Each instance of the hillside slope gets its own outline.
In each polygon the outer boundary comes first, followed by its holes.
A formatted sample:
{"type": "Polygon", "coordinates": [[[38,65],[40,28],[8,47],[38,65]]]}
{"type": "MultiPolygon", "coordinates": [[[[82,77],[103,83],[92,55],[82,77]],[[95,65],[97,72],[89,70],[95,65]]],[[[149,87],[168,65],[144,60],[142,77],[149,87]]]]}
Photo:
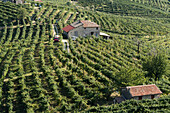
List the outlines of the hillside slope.
{"type": "Polygon", "coordinates": [[[154,0],[79,0],[79,4],[83,6],[83,7],[92,8],[90,9],[100,11],[102,12],[106,12],[119,15],[134,16],[146,17],[153,18],[169,18],[169,1],[162,1],[158,0],[156,3],[154,0]],[[161,2],[158,2],[159,1],[161,2]]]}
{"type": "MultiPolygon", "coordinates": [[[[117,112],[133,111],[137,112],[141,110],[145,112],[157,112],[165,111],[169,112],[169,96],[163,97],[157,100],[129,101],[119,104],[114,105],[113,102],[114,97],[109,96],[115,91],[119,91],[120,87],[128,85],[148,84],[153,83],[157,84],[165,95],[170,93],[169,86],[170,82],[169,75],[169,71],[158,81],[149,81],[149,79],[145,77],[145,73],[142,69],[142,63],[148,55],[150,51],[157,49],[166,51],[166,54],[170,60],[170,52],[169,54],[170,45],[169,26],[165,23],[168,23],[169,19],[162,20],[158,20],[151,18],[136,17],[107,14],[103,12],[86,10],[82,8],[74,6],[56,6],[55,4],[45,3],[40,3],[42,7],[35,7],[35,3],[31,2],[30,8],[20,5],[24,8],[28,9],[28,17],[17,21],[12,17],[13,22],[9,23],[9,19],[1,18],[2,22],[0,30],[0,110],[2,113],[11,112],[29,112],[27,113],[41,112],[106,112],[118,110],[117,112]],[[59,31],[60,36],[60,40],[62,40],[62,28],[77,20],[91,20],[101,25],[102,32],[108,33],[111,37],[110,41],[102,38],[89,37],[83,38],[79,38],[75,41],[69,40],[69,53],[63,49],[63,42],[53,42],[53,23],[56,24],[59,31]],[[125,70],[131,70],[133,76],[118,76],[125,70]]],[[[4,3],[0,2],[1,10],[9,5],[15,9],[18,7],[9,3],[4,3]]],[[[4,15],[13,16],[12,10],[4,11],[4,15]]],[[[170,70],[169,66],[166,70],[170,70]]]]}

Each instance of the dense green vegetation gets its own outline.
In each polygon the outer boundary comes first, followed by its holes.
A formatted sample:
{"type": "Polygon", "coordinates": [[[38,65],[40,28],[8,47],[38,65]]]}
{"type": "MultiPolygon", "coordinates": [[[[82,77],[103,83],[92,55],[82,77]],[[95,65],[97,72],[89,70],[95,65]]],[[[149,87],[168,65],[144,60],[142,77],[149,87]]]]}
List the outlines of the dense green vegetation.
{"type": "Polygon", "coordinates": [[[85,7],[94,10],[105,12],[111,13],[119,15],[134,16],[146,17],[153,18],[169,18],[169,1],[154,0],[155,1],[157,1],[156,3],[151,1],[153,1],[153,0],[79,0],[79,4],[80,4],[85,7]],[[156,7],[153,7],[154,6],[156,7]]]}
{"type": "MultiPolygon", "coordinates": [[[[16,5],[10,2],[6,2],[6,3],[0,1],[0,26],[4,26],[2,25],[5,24],[10,25],[11,21],[14,25],[17,24],[16,19],[20,19],[16,17],[20,16],[18,15],[22,16],[18,13],[21,13],[21,11],[26,10],[26,14],[27,12],[30,13],[31,13],[32,9],[33,8],[28,8],[28,6],[16,5]],[[23,7],[25,8],[22,8],[23,7]]],[[[30,19],[26,17],[28,16],[24,16],[24,18],[20,18],[24,20],[23,21],[28,22],[29,20],[30,19]]],[[[20,23],[23,24],[22,22],[20,23]]]]}
{"type": "MultiPolygon", "coordinates": [[[[26,8],[28,13],[26,18],[18,20],[11,18],[12,22],[5,18],[1,18],[2,22],[0,30],[0,110],[2,113],[9,112],[26,112],[30,113],[37,112],[53,112],[57,111],[62,112],[99,112],[103,111],[132,112],[130,111],[139,112],[159,112],[163,111],[165,112],[169,110],[170,96],[164,96],[157,100],[127,101],[121,104],[113,104],[113,97],[109,97],[114,90],[119,91],[120,87],[129,85],[148,84],[153,83],[157,85],[164,94],[169,94],[170,74],[170,60],[170,50],[169,52],[170,44],[169,27],[166,23],[170,20],[161,12],[159,16],[163,19],[147,18],[127,16],[116,15],[103,13],[104,12],[86,10],[82,8],[74,6],[58,6],[55,4],[48,3],[37,3],[37,6],[41,5],[43,7],[36,7],[33,1],[30,5],[9,5],[13,3],[6,3],[0,2],[0,6],[7,7],[9,6],[26,8]],[[69,40],[70,51],[69,53],[63,49],[63,42],[53,42],[53,26],[56,22],[56,19],[58,22],[57,26],[62,40],[62,28],[77,20],[91,20],[101,25],[102,32],[108,33],[111,37],[110,41],[102,38],[89,37],[85,38],[80,37],[75,41],[69,40]],[[148,73],[142,70],[142,64],[146,59],[150,53],[154,53],[155,48],[166,53],[167,62],[166,73],[156,81],[153,79],[144,76],[148,73]],[[161,16],[165,16],[166,20],[161,16]]],[[[3,13],[9,16],[13,14],[11,10],[3,13]]],[[[139,0],[136,1],[138,4],[139,0]]]]}
{"type": "Polygon", "coordinates": [[[10,22],[15,19],[17,18],[15,18],[17,14],[17,9],[18,7],[12,3],[4,3],[0,1],[0,11],[1,9],[0,14],[0,21],[1,25],[2,25],[4,21],[10,22]]]}
{"type": "Polygon", "coordinates": [[[110,106],[105,106],[93,107],[87,110],[86,112],[111,112],[115,113],[130,112],[142,113],[155,112],[168,112],[170,111],[169,106],[170,108],[170,96],[165,96],[163,97],[162,97],[156,100],[157,99],[153,100],[143,100],[141,101],[131,100],[124,102],[123,103],[110,106]]]}

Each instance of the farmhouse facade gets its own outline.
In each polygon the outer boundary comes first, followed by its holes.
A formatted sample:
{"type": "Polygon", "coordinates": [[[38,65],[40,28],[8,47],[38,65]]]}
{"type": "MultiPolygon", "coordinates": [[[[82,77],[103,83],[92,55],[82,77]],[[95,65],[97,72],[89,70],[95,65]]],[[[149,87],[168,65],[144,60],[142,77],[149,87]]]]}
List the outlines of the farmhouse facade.
{"type": "Polygon", "coordinates": [[[137,100],[150,99],[159,98],[162,93],[159,89],[155,84],[150,84],[152,85],[145,85],[133,86],[129,86],[121,89],[121,97],[119,97],[115,98],[115,101],[119,103],[124,100],[134,99],[137,100]]]}
{"type": "Polygon", "coordinates": [[[93,22],[86,20],[82,21],[78,20],[80,21],[77,21],[63,28],[64,34],[68,37],[79,37],[79,36],[83,37],[90,36],[94,35],[94,36],[98,37],[100,33],[100,26],[97,24],[93,22]]]}

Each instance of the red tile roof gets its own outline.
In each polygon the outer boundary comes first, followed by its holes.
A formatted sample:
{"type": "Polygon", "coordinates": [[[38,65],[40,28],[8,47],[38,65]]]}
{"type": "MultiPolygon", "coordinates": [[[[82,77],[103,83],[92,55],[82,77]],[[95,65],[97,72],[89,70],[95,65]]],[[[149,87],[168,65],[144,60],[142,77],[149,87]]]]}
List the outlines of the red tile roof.
{"type": "Polygon", "coordinates": [[[99,25],[93,22],[86,20],[80,22],[83,23],[83,27],[99,27],[99,25]]]}
{"type": "Polygon", "coordinates": [[[40,0],[35,0],[33,1],[42,2],[41,0],[40,0]]]}
{"type": "Polygon", "coordinates": [[[152,95],[158,94],[162,94],[162,93],[159,89],[155,84],[150,84],[152,85],[147,85],[133,86],[126,87],[127,89],[128,91],[129,89],[130,94],[131,92],[132,97],[137,96],[152,95]]]}
{"type": "Polygon", "coordinates": [[[83,27],[101,27],[99,25],[93,22],[86,20],[82,21],[77,21],[73,23],[72,24],[67,26],[62,29],[63,30],[66,32],[68,32],[73,29],[83,25],[83,27]]]}
{"type": "Polygon", "coordinates": [[[62,29],[63,30],[66,32],[70,32],[69,31],[75,28],[70,25],[67,26],[62,29]]]}

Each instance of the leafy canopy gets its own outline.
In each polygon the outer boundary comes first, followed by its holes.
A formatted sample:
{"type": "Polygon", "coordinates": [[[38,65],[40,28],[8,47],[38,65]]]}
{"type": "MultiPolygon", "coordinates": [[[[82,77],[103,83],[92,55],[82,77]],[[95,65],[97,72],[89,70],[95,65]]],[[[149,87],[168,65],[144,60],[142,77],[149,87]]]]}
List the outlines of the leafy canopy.
{"type": "Polygon", "coordinates": [[[25,18],[27,15],[27,10],[26,9],[21,7],[21,8],[18,9],[17,18],[18,19],[20,20],[25,18]]]}
{"type": "Polygon", "coordinates": [[[131,68],[124,68],[119,72],[116,74],[116,79],[118,80],[120,88],[121,87],[130,86],[143,84],[145,82],[145,78],[143,72],[139,70],[138,70],[135,68],[129,67],[131,68]]]}
{"type": "Polygon", "coordinates": [[[142,66],[143,66],[143,70],[148,72],[146,75],[146,77],[153,78],[156,80],[157,80],[162,77],[163,74],[165,74],[166,70],[167,63],[165,54],[164,54],[160,52],[156,52],[158,53],[153,53],[147,58],[146,59],[143,63],[142,66]]]}

